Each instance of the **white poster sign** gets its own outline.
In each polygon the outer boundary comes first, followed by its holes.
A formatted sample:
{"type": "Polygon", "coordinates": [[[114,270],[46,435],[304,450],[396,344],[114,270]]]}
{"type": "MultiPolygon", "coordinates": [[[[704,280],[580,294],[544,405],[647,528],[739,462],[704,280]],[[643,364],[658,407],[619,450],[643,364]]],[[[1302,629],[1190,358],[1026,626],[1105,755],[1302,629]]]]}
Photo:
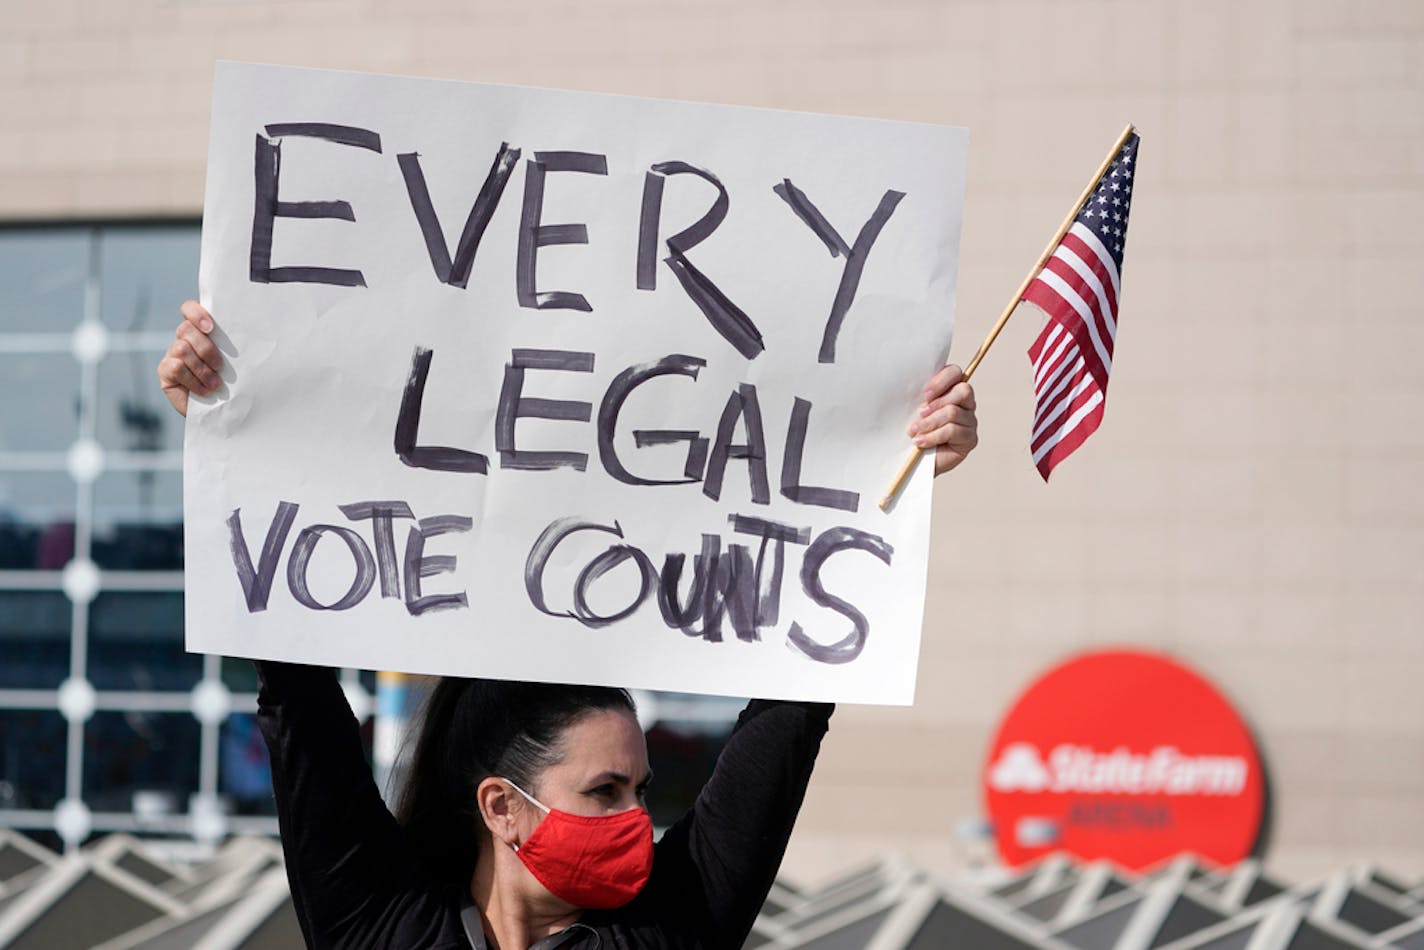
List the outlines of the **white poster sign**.
{"type": "Polygon", "coordinates": [[[908,448],[905,430],[924,382],[946,354],[952,322],[967,136],[962,129],[668,101],[252,65],[220,64],[214,94],[199,287],[226,361],[221,391],[191,404],[185,450],[187,645],[193,651],[380,669],[742,695],[900,704],[912,701],[926,575],[931,479],[922,472],[888,515],[875,504],[908,448]]]}

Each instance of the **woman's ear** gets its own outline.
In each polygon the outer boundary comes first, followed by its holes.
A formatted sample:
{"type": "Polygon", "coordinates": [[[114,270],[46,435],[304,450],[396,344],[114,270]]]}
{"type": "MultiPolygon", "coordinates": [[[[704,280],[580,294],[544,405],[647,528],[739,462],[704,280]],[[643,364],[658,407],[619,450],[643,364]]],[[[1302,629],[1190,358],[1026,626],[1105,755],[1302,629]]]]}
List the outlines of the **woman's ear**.
{"type": "Polygon", "coordinates": [[[519,844],[519,835],[515,819],[518,806],[507,784],[501,778],[487,777],[480,782],[476,790],[476,802],[484,824],[494,838],[512,846],[519,844]]]}

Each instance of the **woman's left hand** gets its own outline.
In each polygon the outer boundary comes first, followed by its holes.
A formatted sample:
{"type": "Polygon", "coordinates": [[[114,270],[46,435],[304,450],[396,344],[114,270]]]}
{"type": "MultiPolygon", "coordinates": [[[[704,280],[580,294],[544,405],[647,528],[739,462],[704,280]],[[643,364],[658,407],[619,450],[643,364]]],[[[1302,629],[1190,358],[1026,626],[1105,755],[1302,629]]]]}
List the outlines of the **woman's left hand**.
{"type": "Polygon", "coordinates": [[[924,387],[922,403],[915,418],[908,427],[907,433],[918,448],[935,451],[935,474],[939,475],[958,466],[978,444],[976,406],[972,386],[964,378],[961,368],[951,364],[940,369],[924,387]]]}

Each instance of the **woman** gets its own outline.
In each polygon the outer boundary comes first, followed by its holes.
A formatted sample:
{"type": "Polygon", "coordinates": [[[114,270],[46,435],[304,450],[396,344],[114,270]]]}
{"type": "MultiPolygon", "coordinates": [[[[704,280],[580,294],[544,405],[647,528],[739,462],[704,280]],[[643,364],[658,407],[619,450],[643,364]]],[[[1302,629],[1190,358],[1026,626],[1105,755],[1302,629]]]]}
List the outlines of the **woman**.
{"type": "MultiPolygon", "coordinates": [[[[279,823],[294,904],[306,941],[313,946],[465,948],[466,949],[741,947],[777,871],[833,707],[827,704],[753,700],[743,712],[694,806],[654,844],[642,794],[651,780],[645,741],[627,692],[608,688],[443,679],[429,700],[397,817],[388,812],[366,767],[356,724],[333,671],[261,660],[258,717],[271,757],[279,823]]],[[[924,388],[925,402],[907,431],[917,446],[936,449],[936,474],[957,466],[977,443],[974,395],[957,366],[941,369],[924,388]]],[[[185,415],[189,393],[205,395],[219,386],[220,355],[208,337],[214,320],[200,304],[188,300],[175,339],[157,369],[162,388],[176,410],[185,415]]]]}

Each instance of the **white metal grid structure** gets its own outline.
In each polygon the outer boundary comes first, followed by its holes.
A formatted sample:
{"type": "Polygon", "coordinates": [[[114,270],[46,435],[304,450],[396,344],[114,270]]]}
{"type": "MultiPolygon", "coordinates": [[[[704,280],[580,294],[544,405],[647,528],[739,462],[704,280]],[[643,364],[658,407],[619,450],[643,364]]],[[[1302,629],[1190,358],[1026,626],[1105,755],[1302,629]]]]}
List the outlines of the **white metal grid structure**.
{"type": "MultiPolygon", "coordinates": [[[[146,281],[144,271],[196,275],[198,232],[196,224],[23,227],[0,230],[0,273],[12,290],[0,292],[0,362],[14,369],[0,376],[0,396],[14,405],[31,398],[44,402],[22,367],[43,364],[50,369],[45,384],[74,389],[72,432],[58,411],[9,412],[0,436],[0,519],[41,524],[51,519],[73,527],[66,563],[0,567],[0,595],[63,595],[69,607],[67,676],[54,689],[9,681],[0,691],[0,715],[23,711],[51,712],[63,717],[65,733],[62,798],[52,807],[0,807],[0,826],[53,832],[73,851],[93,833],[121,831],[187,836],[209,844],[231,833],[276,833],[276,821],[269,815],[232,815],[220,792],[220,731],[234,711],[255,711],[255,694],[234,691],[224,682],[222,658],[204,655],[196,683],[187,688],[96,688],[91,643],[96,598],[108,593],[166,593],[181,599],[183,579],[180,565],[137,570],[101,566],[96,557],[96,483],[107,474],[129,473],[155,487],[145,502],[150,518],[156,510],[174,531],[181,522],[181,425],[162,416],[166,410],[153,378],[153,366],[170,341],[181,295],[162,276],[146,281]],[[165,714],[194,717],[198,727],[198,778],[184,803],[131,794],[128,808],[92,801],[103,784],[102,775],[86,784],[86,759],[103,750],[85,737],[97,714],[120,713],[128,720],[165,714]],[[141,401],[116,410],[116,399],[101,386],[101,367],[114,356],[148,372],[133,372],[130,385],[141,401]],[[72,496],[72,508],[38,512],[18,482],[45,483],[49,498],[72,496]],[[128,446],[115,444],[109,421],[120,416],[140,431],[128,446]],[[160,426],[170,434],[166,444],[151,431],[160,426]],[[28,309],[32,301],[46,301],[41,313],[28,309]]],[[[355,670],[341,674],[354,710],[364,720],[373,705],[355,670]]],[[[0,617],[0,637],[26,637],[24,610],[0,617]]],[[[169,652],[174,662],[184,662],[176,641],[169,652]]],[[[0,770],[0,779],[13,785],[12,776],[0,770]]]]}
{"type": "MultiPolygon", "coordinates": [[[[1083,864],[1058,854],[1017,872],[1000,869],[953,877],[932,873],[893,855],[810,890],[776,881],[744,945],[747,950],[935,950],[946,947],[996,950],[1418,950],[1424,946],[1424,881],[1399,878],[1369,864],[1345,868],[1317,882],[1297,885],[1268,875],[1254,858],[1232,867],[1211,867],[1186,854],[1139,874],[1101,862],[1083,864]],[[1069,899],[1045,905],[1054,894],[1067,894],[1069,899]]],[[[129,836],[113,835],[63,859],[0,829],[0,857],[19,846],[34,866],[0,885],[0,944],[17,948],[86,945],[101,949],[244,950],[298,945],[301,939],[278,845],[266,839],[233,837],[204,862],[191,866],[172,864],[129,836]]]]}

